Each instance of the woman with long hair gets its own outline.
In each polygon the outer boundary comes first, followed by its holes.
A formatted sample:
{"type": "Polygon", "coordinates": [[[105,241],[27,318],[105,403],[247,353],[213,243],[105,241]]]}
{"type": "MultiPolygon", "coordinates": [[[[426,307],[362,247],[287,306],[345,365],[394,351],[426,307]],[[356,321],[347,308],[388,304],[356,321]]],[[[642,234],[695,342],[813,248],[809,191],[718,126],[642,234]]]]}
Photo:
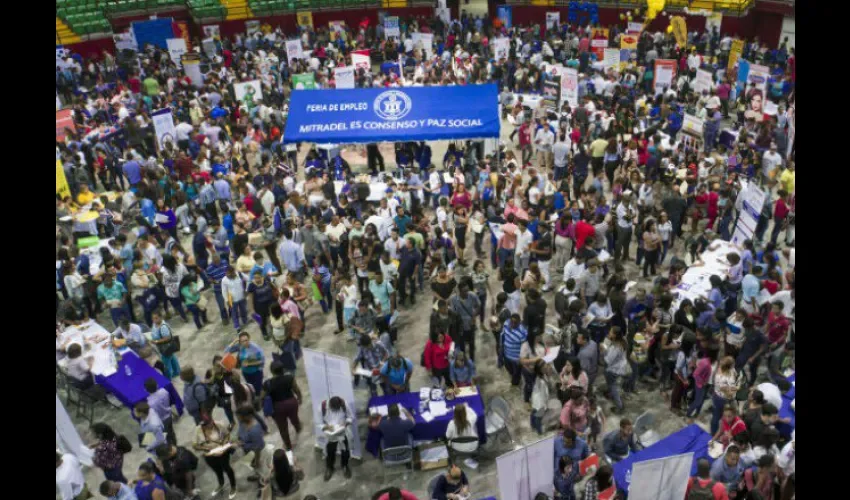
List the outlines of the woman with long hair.
{"type": "Polygon", "coordinates": [[[671,410],[677,413],[681,413],[681,403],[686,391],[690,384],[689,379],[694,367],[694,341],[690,339],[684,339],[676,355],[674,372],[673,387],[671,397],[671,410]]]}
{"type": "Polygon", "coordinates": [[[561,411],[559,419],[562,428],[574,430],[577,434],[586,437],[589,431],[589,420],[590,408],[589,401],[584,392],[580,387],[575,386],[570,388],[568,392],[569,398],[564,404],[561,411]]]}
{"type": "Polygon", "coordinates": [[[606,464],[599,467],[594,477],[588,480],[585,485],[584,496],[584,500],[598,500],[598,495],[614,485],[613,468],[609,465],[606,464]]]}
{"type": "Polygon", "coordinates": [[[449,423],[446,432],[446,438],[450,440],[463,437],[478,437],[477,426],[476,428],[477,414],[473,411],[469,410],[465,404],[460,404],[455,407],[452,420],[449,423]]]}
{"type": "Polygon", "coordinates": [[[624,406],[620,397],[620,380],[629,374],[630,367],[626,356],[627,350],[627,346],[625,338],[619,327],[613,325],[608,334],[611,345],[607,348],[603,345],[600,346],[604,357],[606,366],[605,375],[608,394],[616,405],[611,409],[612,413],[621,412],[624,406]]]}
{"type": "Polygon", "coordinates": [[[655,276],[656,272],[656,265],[658,264],[661,245],[661,237],[657,230],[656,222],[652,219],[648,219],[645,224],[643,235],[644,253],[643,276],[645,279],[649,279],[648,268],[651,272],[650,275],[655,276]]]}
{"type": "Polygon", "coordinates": [[[579,388],[582,392],[587,393],[588,389],[588,378],[586,373],[582,368],[578,358],[572,357],[567,359],[560,373],[560,384],[558,392],[558,398],[563,406],[570,397],[572,388],[579,388]]]}
{"type": "Polygon", "coordinates": [[[435,331],[431,332],[429,340],[427,340],[424,350],[424,365],[426,369],[430,371],[432,383],[450,385],[450,362],[449,355],[452,344],[452,338],[445,332],[435,331]]]}
{"type": "Polygon", "coordinates": [[[224,475],[227,475],[230,486],[229,500],[236,498],[236,482],[235,475],[230,463],[230,459],[234,452],[234,448],[229,448],[223,451],[211,452],[216,449],[231,443],[230,428],[220,423],[214,421],[208,412],[201,410],[201,422],[196,426],[193,446],[195,450],[204,453],[204,459],[207,464],[214,472],[218,482],[218,486],[212,493],[213,498],[224,490],[224,475]]]}
{"type": "Polygon", "coordinates": [[[186,308],[192,315],[197,329],[201,330],[208,322],[206,309],[201,309],[201,296],[197,286],[197,280],[196,276],[192,274],[188,274],[181,280],[180,287],[180,292],[186,308]]]}
{"type": "Polygon", "coordinates": [[[110,426],[101,422],[91,425],[91,430],[98,442],[93,446],[94,450],[93,464],[102,469],[107,480],[120,482],[126,484],[127,480],[122,471],[123,465],[123,454],[119,447],[119,438],[110,426]]]}
{"type": "Polygon", "coordinates": [[[713,387],[711,396],[712,400],[713,408],[710,432],[713,434],[717,433],[723,413],[723,409],[728,405],[737,406],[736,397],[738,392],[742,384],[742,378],[739,373],[735,368],[735,359],[728,355],[721,359],[714,373],[712,384],[713,387]]]}
{"type": "Polygon", "coordinates": [[[294,446],[289,433],[289,422],[293,425],[297,433],[301,432],[302,427],[298,414],[299,407],[303,396],[292,372],[285,371],[283,364],[275,360],[271,365],[272,377],[263,383],[263,394],[271,399],[273,412],[272,414],[287,450],[291,450],[294,446]]]}

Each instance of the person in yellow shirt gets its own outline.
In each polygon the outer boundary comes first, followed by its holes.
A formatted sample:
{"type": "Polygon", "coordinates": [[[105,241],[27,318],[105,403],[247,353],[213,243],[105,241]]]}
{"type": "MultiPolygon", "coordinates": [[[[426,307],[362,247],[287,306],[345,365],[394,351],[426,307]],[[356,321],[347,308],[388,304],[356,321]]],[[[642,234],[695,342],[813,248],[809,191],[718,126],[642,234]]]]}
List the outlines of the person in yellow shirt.
{"type": "Polygon", "coordinates": [[[77,201],[80,206],[83,206],[91,204],[95,197],[95,193],[91,192],[88,186],[83,183],[80,187],[80,191],[77,197],[77,201]]]}
{"type": "Polygon", "coordinates": [[[787,166],[787,167],[781,175],[779,180],[784,190],[789,193],[793,193],[795,190],[795,165],[793,160],[789,160],[787,166]]]}

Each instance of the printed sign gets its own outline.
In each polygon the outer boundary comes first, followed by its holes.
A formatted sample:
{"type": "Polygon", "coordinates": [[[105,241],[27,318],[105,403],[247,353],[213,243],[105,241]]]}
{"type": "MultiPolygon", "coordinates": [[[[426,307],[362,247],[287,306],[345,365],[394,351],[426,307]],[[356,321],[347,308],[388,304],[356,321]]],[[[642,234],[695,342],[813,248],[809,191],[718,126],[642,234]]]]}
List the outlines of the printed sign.
{"type": "Polygon", "coordinates": [[[301,40],[300,38],[292,40],[287,40],[285,44],[287,55],[287,59],[290,66],[292,65],[294,60],[298,59],[301,60],[305,58],[301,40]]]}
{"type": "Polygon", "coordinates": [[[309,11],[296,12],[296,18],[298,26],[310,28],[313,29],[313,24],[312,13],[309,11]]]}
{"type": "Polygon", "coordinates": [[[398,16],[386,16],[384,24],[386,37],[399,37],[400,35],[399,20],[398,16]]]}
{"type": "Polygon", "coordinates": [[[578,105],[578,73],[576,68],[565,68],[564,72],[561,75],[561,96],[562,100],[568,102],[571,108],[576,108],[578,105]]]}
{"type": "Polygon", "coordinates": [[[350,89],[355,87],[355,70],[354,66],[343,66],[334,68],[334,76],[335,84],[337,89],[350,89]]]}
{"type": "Polygon", "coordinates": [[[559,29],[560,21],[560,12],[546,12],[546,29],[547,31],[551,30],[556,31],[559,29]]]}

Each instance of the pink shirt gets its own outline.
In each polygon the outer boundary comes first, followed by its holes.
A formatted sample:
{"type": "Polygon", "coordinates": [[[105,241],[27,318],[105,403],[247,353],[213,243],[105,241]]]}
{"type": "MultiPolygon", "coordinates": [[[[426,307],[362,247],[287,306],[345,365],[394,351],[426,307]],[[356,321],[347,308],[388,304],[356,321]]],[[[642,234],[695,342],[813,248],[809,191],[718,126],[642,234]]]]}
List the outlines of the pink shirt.
{"type": "MultiPolygon", "coordinates": [[[[404,489],[400,490],[402,497],[403,500],[418,500],[418,498],[414,495],[408,491],[404,489]]],[[[385,493],[379,497],[378,496],[378,500],[389,500],[389,498],[388,493],[385,493]]]]}
{"type": "Polygon", "coordinates": [[[300,319],[301,317],[300,312],[296,303],[292,300],[285,301],[281,301],[280,304],[282,309],[284,313],[287,313],[296,317],[300,319]]]}
{"type": "Polygon", "coordinates": [[[705,386],[709,379],[711,372],[711,363],[708,357],[702,357],[697,363],[693,376],[695,381],[696,387],[701,388],[705,386]]]}

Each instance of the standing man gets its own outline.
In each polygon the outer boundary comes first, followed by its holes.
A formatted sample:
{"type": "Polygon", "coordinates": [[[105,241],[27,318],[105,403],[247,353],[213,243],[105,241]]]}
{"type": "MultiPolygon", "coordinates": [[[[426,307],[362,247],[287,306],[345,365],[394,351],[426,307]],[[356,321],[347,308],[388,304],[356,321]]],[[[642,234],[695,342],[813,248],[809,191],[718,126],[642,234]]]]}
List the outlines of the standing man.
{"type": "Polygon", "coordinates": [[[576,344],[578,348],[577,356],[582,369],[587,374],[588,382],[588,394],[592,394],[594,383],[598,373],[599,349],[597,344],[589,335],[586,331],[579,331],[576,337],[576,344]]]}
{"type": "Polygon", "coordinates": [[[458,290],[458,294],[450,298],[450,304],[453,311],[458,314],[461,320],[461,335],[456,341],[457,348],[468,352],[469,359],[475,361],[475,347],[476,319],[481,307],[480,301],[476,295],[469,293],[469,286],[467,282],[461,281],[458,290]]]}
{"type": "Polygon", "coordinates": [[[533,242],[530,251],[536,255],[538,266],[544,279],[544,284],[542,288],[543,293],[550,290],[551,279],[550,274],[550,264],[553,252],[554,243],[548,222],[543,222],[538,225],[540,234],[540,238],[533,242]]]}
{"type": "Polygon", "coordinates": [[[548,123],[548,119],[544,118],[541,121],[541,125],[537,130],[535,136],[535,144],[537,149],[538,161],[538,166],[540,170],[553,168],[553,145],[555,141],[555,137],[554,132],[548,123]]]}
{"type": "Polygon", "coordinates": [[[567,166],[569,161],[570,151],[570,144],[565,133],[561,133],[557,141],[553,146],[554,180],[557,181],[567,177],[567,166]]]}
{"type": "Polygon", "coordinates": [[[521,347],[528,337],[528,333],[526,327],[521,324],[521,319],[519,314],[514,313],[510,317],[503,325],[501,337],[502,349],[505,367],[511,376],[511,382],[513,386],[519,386],[521,375],[521,370],[519,361],[521,347]]]}
{"type": "Polygon", "coordinates": [[[212,284],[215,298],[219,309],[223,325],[227,325],[229,317],[228,314],[228,307],[222,291],[222,281],[227,275],[228,264],[222,260],[221,255],[217,252],[213,252],[211,256],[212,261],[205,270],[207,277],[212,284]]]}
{"type": "Polygon", "coordinates": [[[418,273],[419,268],[422,264],[422,257],[421,252],[417,249],[412,240],[404,238],[404,244],[399,253],[399,269],[398,288],[400,301],[400,305],[405,305],[407,298],[407,291],[409,285],[411,305],[415,305],[415,294],[416,288],[415,279],[418,273]]]}
{"type": "Polygon", "coordinates": [[[630,194],[623,194],[622,202],[618,205],[616,213],[617,217],[617,223],[616,240],[614,254],[615,261],[619,262],[622,254],[623,260],[629,260],[628,252],[630,243],[632,236],[633,221],[635,216],[635,210],[632,205],[632,195],[630,194]]]}

